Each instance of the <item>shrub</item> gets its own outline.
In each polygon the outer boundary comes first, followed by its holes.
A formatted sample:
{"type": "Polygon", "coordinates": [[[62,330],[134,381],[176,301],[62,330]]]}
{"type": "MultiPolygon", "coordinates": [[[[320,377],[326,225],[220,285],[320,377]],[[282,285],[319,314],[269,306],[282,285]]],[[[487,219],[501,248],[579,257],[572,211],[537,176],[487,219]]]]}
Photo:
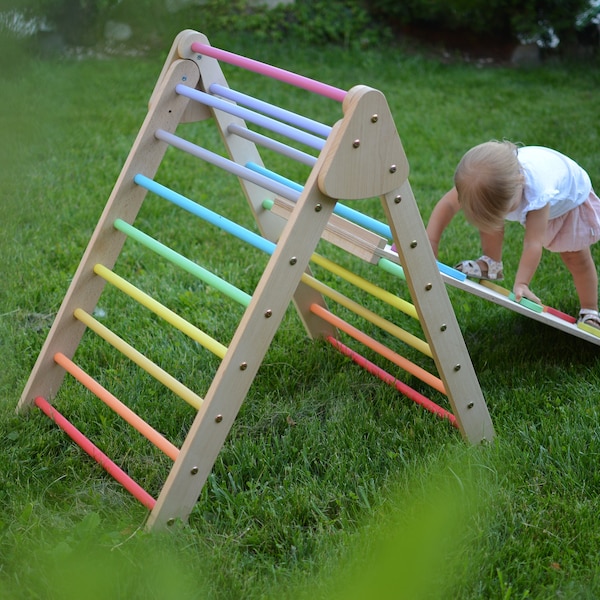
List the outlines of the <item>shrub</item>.
{"type": "Polygon", "coordinates": [[[571,43],[577,37],[577,30],[599,15],[600,7],[590,0],[407,0],[400,2],[394,0],[370,0],[369,9],[373,17],[388,22],[391,18],[397,27],[424,26],[445,30],[464,30],[478,34],[484,39],[502,37],[509,40],[533,39],[548,43],[553,32],[563,43],[571,43]]]}

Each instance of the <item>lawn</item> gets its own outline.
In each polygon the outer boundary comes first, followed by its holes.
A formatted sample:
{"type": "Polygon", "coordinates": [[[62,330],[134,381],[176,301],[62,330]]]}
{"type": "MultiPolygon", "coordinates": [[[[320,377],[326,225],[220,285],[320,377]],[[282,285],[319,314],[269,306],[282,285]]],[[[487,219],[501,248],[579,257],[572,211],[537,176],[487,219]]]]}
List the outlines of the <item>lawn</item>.
{"type": "MultiPolygon", "coordinates": [[[[146,112],[148,98],[162,66],[166,50],[149,56],[24,61],[0,75],[1,186],[0,285],[0,598],[412,598],[594,598],[600,595],[599,358],[598,348],[454,289],[448,290],[498,435],[493,444],[470,448],[455,430],[366,374],[321,341],[310,341],[292,309],[286,316],[187,525],[165,535],[144,532],[147,511],[37,411],[17,417],[15,407],[74,272],[146,112]]],[[[552,64],[530,70],[428,58],[401,49],[369,50],[320,49],[216,39],[213,43],[346,89],[364,83],[385,93],[411,165],[410,181],[425,222],[437,199],[451,186],[454,167],[464,151],[481,140],[502,139],[553,147],[577,160],[600,187],[599,65],[552,64]]],[[[168,460],[142,441],[72,380],[65,379],[56,403],[151,493],[157,494],[169,468],[168,460]]],[[[145,227],[156,228],[182,252],[198,256],[218,274],[251,292],[267,259],[214,232],[193,229],[188,220],[161,204],[150,200],[140,216],[145,227]]],[[[102,366],[102,377],[112,382],[115,394],[152,418],[156,427],[179,446],[195,412],[100,343],[89,339],[79,350],[82,363],[102,366]]],[[[228,337],[241,314],[188,275],[170,279],[167,266],[127,244],[122,262],[144,289],[172,299],[176,310],[192,316],[214,335],[228,337]]],[[[193,344],[177,340],[156,319],[108,292],[100,305],[103,317],[142,345],[153,338],[158,359],[199,390],[208,387],[217,362],[193,344]]],[[[206,166],[168,154],[160,172],[161,181],[194,195],[212,209],[252,229],[254,224],[235,180],[206,166]]],[[[228,67],[225,72],[233,86],[329,124],[338,117],[330,102],[307,100],[305,93],[257,83],[250,75],[228,67]]],[[[571,314],[578,309],[574,288],[558,257],[546,253],[531,288],[548,304],[571,314]]],[[[479,256],[477,234],[459,217],[444,236],[439,259],[448,263],[479,256]]],[[[508,227],[505,263],[509,286],[517,263],[522,230],[508,227]]],[[[192,125],[208,147],[218,146],[218,136],[202,124],[192,125]]],[[[386,280],[402,296],[403,283],[386,280]]],[[[364,275],[367,267],[353,263],[349,267],[364,275]]],[[[307,174],[291,171],[285,175],[299,179],[307,174]]]]}

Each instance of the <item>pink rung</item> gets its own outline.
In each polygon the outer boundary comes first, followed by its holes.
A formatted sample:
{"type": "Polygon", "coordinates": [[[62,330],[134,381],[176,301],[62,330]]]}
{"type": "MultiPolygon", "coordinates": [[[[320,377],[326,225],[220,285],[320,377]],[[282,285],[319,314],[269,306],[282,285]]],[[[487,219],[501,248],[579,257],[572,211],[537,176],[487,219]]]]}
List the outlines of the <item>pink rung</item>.
{"type": "Polygon", "coordinates": [[[112,461],[74,426],[42,397],[36,397],[34,403],[52,420],[79,446],[101,466],[117,481],[145,506],[151,511],[154,507],[157,501],[112,461]]]}
{"type": "Polygon", "coordinates": [[[239,55],[201,43],[196,42],[191,45],[192,51],[202,55],[211,57],[216,59],[272,78],[329,98],[337,101],[342,102],[348,92],[335,87],[283,69],[276,67],[239,55]]]}
{"type": "Polygon", "coordinates": [[[364,357],[343,344],[343,343],[331,336],[326,337],[331,344],[359,365],[386,383],[395,387],[398,391],[424,408],[439,417],[448,420],[454,427],[458,427],[456,417],[406,384],[393,377],[393,376],[364,357]]]}

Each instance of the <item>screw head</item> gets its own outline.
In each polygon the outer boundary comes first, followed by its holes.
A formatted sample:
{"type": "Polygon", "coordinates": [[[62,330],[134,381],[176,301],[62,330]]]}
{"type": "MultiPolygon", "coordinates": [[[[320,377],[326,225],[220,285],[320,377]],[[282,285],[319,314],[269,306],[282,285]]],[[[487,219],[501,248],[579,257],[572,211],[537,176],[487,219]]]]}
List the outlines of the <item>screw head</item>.
{"type": "Polygon", "coordinates": [[[410,248],[414,249],[415,248],[416,248],[418,244],[416,240],[412,240],[410,244],[410,248]]]}
{"type": "Polygon", "coordinates": [[[272,315],[273,314],[271,309],[267,309],[264,314],[265,318],[270,318],[272,315]]]}
{"type": "Polygon", "coordinates": [[[373,123],[377,123],[378,119],[378,114],[373,114],[371,118],[371,122],[373,123]]]}
{"type": "Polygon", "coordinates": [[[295,256],[290,259],[289,264],[293,266],[294,265],[297,263],[297,256],[296,258],[295,256]]]}
{"type": "Polygon", "coordinates": [[[425,287],[426,292],[427,291],[430,291],[432,289],[433,285],[431,283],[427,283],[425,287]]]}
{"type": "Polygon", "coordinates": [[[355,139],[352,145],[355,149],[360,147],[360,141],[359,139],[355,139]]]}
{"type": "Polygon", "coordinates": [[[194,466],[190,471],[191,475],[197,475],[198,471],[199,473],[199,468],[196,466],[194,466]]]}
{"type": "Polygon", "coordinates": [[[397,195],[394,199],[394,203],[398,204],[402,201],[402,197],[401,195],[397,195]]]}
{"type": "Polygon", "coordinates": [[[223,419],[223,415],[220,414],[215,417],[215,422],[217,423],[221,423],[223,419]]]}
{"type": "Polygon", "coordinates": [[[242,362],[239,367],[241,371],[242,371],[246,370],[248,366],[247,362],[242,362]]]}
{"type": "Polygon", "coordinates": [[[315,205],[315,212],[320,212],[322,209],[322,205],[319,203],[315,205]]]}
{"type": "Polygon", "coordinates": [[[389,169],[389,172],[393,174],[394,173],[397,171],[397,166],[395,165],[391,165],[389,169]]]}

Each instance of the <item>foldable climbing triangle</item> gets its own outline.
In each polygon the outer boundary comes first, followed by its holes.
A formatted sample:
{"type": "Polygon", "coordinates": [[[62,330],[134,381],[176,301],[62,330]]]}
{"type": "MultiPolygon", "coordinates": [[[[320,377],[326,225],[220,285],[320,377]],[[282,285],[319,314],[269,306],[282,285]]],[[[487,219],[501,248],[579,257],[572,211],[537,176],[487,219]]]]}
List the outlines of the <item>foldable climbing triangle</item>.
{"type": "Polygon", "coordinates": [[[430,410],[454,423],[471,444],[492,439],[495,431],[408,182],[408,164],[386,100],[379,91],[359,85],[347,92],[210,46],[204,34],[186,30],[177,37],[150,100],[148,112],[23,392],[18,411],[37,405],[150,510],[148,528],[159,528],[189,516],[289,305],[292,300],[310,337],[326,339],[362,366],[430,410]],[[183,208],[270,255],[263,273],[251,297],[140,231],[134,224],[148,192],[183,208]],[[114,272],[127,238],[138,242],[237,300],[245,309],[227,348],[114,272]],[[108,404],[175,461],[155,501],[52,406],[67,371],[108,404]],[[107,282],[215,354],[221,360],[203,399],[98,321],[93,315],[107,282]],[[74,357],[87,328],[199,410],[179,450],[76,365],[74,357]],[[168,147],[181,150],[238,177],[261,235],[249,231],[154,180],[168,147]],[[228,87],[220,65],[224,62],[342,103],[342,117],[332,128],[238,92],[228,87]],[[308,267],[311,262],[419,320],[426,339],[418,338],[318,280],[308,267]],[[354,260],[364,260],[405,280],[414,305],[350,272],[315,251],[321,242],[349,253],[354,260]],[[326,297],[395,336],[400,348],[406,343],[432,359],[438,375],[418,366],[329,310],[326,297]],[[447,411],[341,342],[343,335],[357,340],[447,397],[452,411],[447,411]],[[311,167],[303,187],[265,168],[258,150],[258,144],[311,167]],[[230,158],[219,155],[181,137],[179,130],[204,119],[215,123],[230,158]],[[359,205],[361,200],[379,196],[388,224],[379,222],[337,200],[359,205]],[[391,241],[396,243],[400,265],[384,257],[391,241]],[[249,127],[249,123],[276,132],[273,138],[249,127]],[[297,148],[301,144],[317,151],[316,156],[297,148]],[[279,141],[283,135],[293,141],[292,146],[279,141]]]}

